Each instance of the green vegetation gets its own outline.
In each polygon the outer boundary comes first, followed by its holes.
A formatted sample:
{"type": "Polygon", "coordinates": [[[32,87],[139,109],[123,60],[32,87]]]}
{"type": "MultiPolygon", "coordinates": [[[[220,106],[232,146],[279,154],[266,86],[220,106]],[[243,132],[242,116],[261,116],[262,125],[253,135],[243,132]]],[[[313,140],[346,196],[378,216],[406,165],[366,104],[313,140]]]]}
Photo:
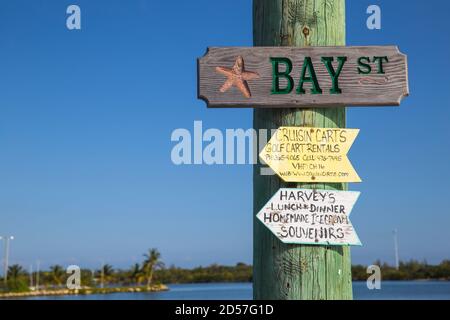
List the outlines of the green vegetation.
{"type": "Polygon", "coordinates": [[[192,269],[185,269],[172,266],[169,268],[159,270],[155,274],[160,281],[164,283],[198,283],[221,282],[252,282],[252,266],[243,263],[239,263],[235,266],[222,266],[215,264],[208,267],[199,267],[192,269]]]}
{"type": "Polygon", "coordinates": [[[147,286],[148,290],[151,286],[151,284],[153,277],[153,275],[157,268],[162,268],[164,267],[164,263],[160,260],[161,256],[161,255],[157,249],[153,248],[154,249],[150,249],[148,253],[144,255],[145,259],[144,263],[143,264],[143,271],[147,280],[147,286]]]}
{"type": "Polygon", "coordinates": [[[50,274],[49,274],[51,278],[53,283],[58,287],[62,285],[64,278],[65,272],[63,267],[58,265],[55,265],[50,267],[50,274]]]}
{"type": "MultiPolygon", "coordinates": [[[[136,263],[128,270],[115,270],[111,264],[105,264],[98,270],[81,269],[81,289],[77,292],[101,293],[122,292],[119,290],[132,291],[152,291],[164,289],[156,273],[160,270],[164,268],[160,252],[154,248],[148,251],[144,256],[144,261],[140,264],[136,263]],[[146,287],[141,286],[143,280],[146,280],[146,287]],[[156,286],[152,283],[155,279],[157,280],[156,286]]],[[[59,292],[64,291],[68,279],[71,274],[67,274],[65,268],[59,265],[53,265],[46,271],[34,272],[31,274],[25,271],[21,265],[13,265],[8,268],[8,280],[6,286],[4,280],[0,278],[0,293],[12,292],[19,293],[34,291],[59,292]],[[35,287],[39,281],[39,288],[35,287]]]]}
{"type": "MultiPolygon", "coordinates": [[[[385,263],[381,263],[380,261],[377,261],[373,264],[380,266],[383,280],[443,280],[450,281],[450,260],[444,260],[438,265],[430,265],[425,261],[421,262],[414,260],[407,262],[400,262],[399,270],[385,263]]],[[[353,281],[366,281],[368,277],[366,270],[367,266],[357,265],[352,267],[353,281]]]]}
{"type": "Polygon", "coordinates": [[[26,274],[23,269],[20,265],[15,264],[15,265],[10,266],[8,269],[8,281],[7,285],[10,292],[25,292],[29,290],[29,289],[26,282],[23,278],[26,274]]]}
{"type": "MultiPolygon", "coordinates": [[[[177,268],[173,266],[169,268],[160,270],[155,273],[156,277],[163,283],[195,283],[218,282],[252,282],[252,266],[240,263],[233,267],[214,265],[207,267],[200,267],[192,269],[187,269],[177,268]]],[[[373,264],[380,266],[383,280],[443,280],[450,281],[450,260],[445,260],[438,265],[429,265],[426,261],[422,262],[412,260],[408,262],[401,262],[398,270],[388,264],[377,261],[373,264]]],[[[352,266],[352,277],[354,281],[366,281],[370,275],[367,272],[367,266],[357,265],[352,266]]]]}
{"type": "MultiPolygon", "coordinates": [[[[105,264],[98,270],[81,269],[81,288],[78,293],[98,293],[150,291],[162,288],[161,284],[190,283],[233,282],[252,282],[252,266],[244,263],[239,263],[234,266],[223,266],[215,264],[205,267],[199,267],[188,269],[171,266],[166,268],[162,261],[160,252],[156,249],[151,249],[143,255],[144,259],[141,264],[136,263],[126,270],[114,269],[110,264],[105,264]]],[[[0,292],[12,292],[17,293],[35,291],[36,282],[39,278],[39,291],[57,291],[66,289],[66,283],[69,276],[61,265],[52,265],[48,271],[35,272],[31,275],[24,270],[22,266],[16,264],[8,267],[8,280],[6,289],[2,278],[0,281],[0,292]],[[33,286],[29,285],[33,280],[33,286]]],[[[378,261],[373,264],[381,266],[382,280],[450,280],[450,260],[445,260],[438,265],[431,265],[426,262],[413,261],[401,262],[399,270],[385,263],[378,261]]],[[[352,267],[353,281],[366,281],[368,277],[367,266],[357,265],[352,267]]]]}

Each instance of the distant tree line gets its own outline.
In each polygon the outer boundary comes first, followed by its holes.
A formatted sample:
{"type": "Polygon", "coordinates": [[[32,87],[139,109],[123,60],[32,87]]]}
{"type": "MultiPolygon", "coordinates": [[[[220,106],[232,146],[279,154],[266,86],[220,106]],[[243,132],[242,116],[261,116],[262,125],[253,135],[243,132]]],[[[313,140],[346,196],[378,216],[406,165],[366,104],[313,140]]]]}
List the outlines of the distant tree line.
{"type": "MultiPolygon", "coordinates": [[[[205,267],[198,267],[190,269],[173,266],[166,267],[162,261],[160,252],[156,249],[150,249],[144,256],[142,263],[133,265],[128,269],[114,269],[110,264],[105,264],[98,270],[81,269],[81,287],[107,287],[144,286],[148,288],[154,284],[210,283],[215,282],[252,282],[252,266],[244,263],[239,263],[234,266],[224,266],[216,264],[205,267]]],[[[39,282],[39,289],[57,289],[65,287],[69,275],[62,266],[54,265],[45,271],[29,273],[21,266],[16,264],[9,267],[7,286],[5,287],[3,279],[0,279],[0,290],[20,292],[31,290],[36,290],[36,283],[39,282]]],[[[450,260],[445,260],[438,265],[430,265],[425,261],[421,262],[412,260],[408,262],[401,262],[398,270],[390,265],[377,261],[373,264],[380,266],[383,280],[450,280],[450,260]]],[[[353,265],[352,270],[353,281],[366,281],[368,277],[367,266],[359,265],[353,265]]]]}
{"type": "MultiPolygon", "coordinates": [[[[403,281],[412,280],[443,280],[450,281],[450,260],[445,260],[437,265],[429,265],[426,261],[420,262],[416,260],[412,260],[407,262],[400,262],[398,270],[394,267],[376,260],[374,264],[380,266],[381,272],[382,280],[405,280],[403,281]]],[[[366,281],[368,277],[367,270],[367,266],[359,265],[354,265],[352,268],[352,276],[354,281],[366,281]]]]}
{"type": "Polygon", "coordinates": [[[198,267],[191,269],[180,268],[173,266],[156,271],[156,275],[159,281],[166,284],[177,283],[200,283],[223,282],[252,282],[252,266],[244,263],[238,263],[234,266],[223,266],[216,264],[211,265],[207,267],[198,267]]]}

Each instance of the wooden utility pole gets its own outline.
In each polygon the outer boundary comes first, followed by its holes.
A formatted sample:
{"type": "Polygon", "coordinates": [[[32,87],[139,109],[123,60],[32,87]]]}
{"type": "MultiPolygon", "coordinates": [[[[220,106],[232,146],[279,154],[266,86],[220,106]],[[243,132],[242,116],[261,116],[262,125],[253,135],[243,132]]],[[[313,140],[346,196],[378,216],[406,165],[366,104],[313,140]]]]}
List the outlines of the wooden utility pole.
{"type": "MultiPolygon", "coordinates": [[[[253,283],[255,299],[303,299],[326,300],[337,299],[352,299],[351,262],[349,247],[293,245],[284,244],[256,218],[256,214],[279,189],[284,187],[312,189],[323,189],[346,190],[347,184],[334,184],[284,183],[277,175],[269,176],[261,175],[261,165],[255,165],[254,170],[254,268],[253,283]]],[[[254,0],[253,9],[254,46],[345,46],[345,0],[254,0]]],[[[304,109],[254,109],[254,129],[277,129],[282,126],[346,128],[346,110],[342,108],[304,109]]]]}

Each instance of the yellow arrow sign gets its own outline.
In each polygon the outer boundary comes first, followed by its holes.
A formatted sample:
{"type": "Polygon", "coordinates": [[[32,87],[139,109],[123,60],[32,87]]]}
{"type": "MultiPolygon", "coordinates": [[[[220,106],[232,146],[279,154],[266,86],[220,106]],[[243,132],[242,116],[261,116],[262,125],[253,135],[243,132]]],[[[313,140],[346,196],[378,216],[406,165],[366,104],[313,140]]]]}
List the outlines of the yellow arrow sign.
{"type": "Polygon", "coordinates": [[[361,180],[348,159],[347,154],[351,146],[359,133],[359,129],[288,127],[280,127],[275,134],[264,148],[260,154],[260,158],[270,166],[285,182],[361,182],[361,180]]]}

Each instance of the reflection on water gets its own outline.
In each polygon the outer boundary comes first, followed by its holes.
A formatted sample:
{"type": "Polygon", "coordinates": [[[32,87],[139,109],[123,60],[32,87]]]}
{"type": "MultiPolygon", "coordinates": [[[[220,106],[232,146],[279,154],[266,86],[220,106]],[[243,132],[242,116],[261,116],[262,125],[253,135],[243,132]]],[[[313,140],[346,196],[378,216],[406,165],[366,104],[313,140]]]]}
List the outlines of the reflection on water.
{"type": "MultiPolygon", "coordinates": [[[[169,285],[170,291],[154,293],[120,293],[105,295],[72,296],[54,297],[33,297],[27,299],[64,300],[250,300],[252,297],[252,287],[250,283],[238,283],[226,284],[221,283],[217,284],[191,284],[169,285]]],[[[399,282],[383,281],[381,290],[368,290],[365,282],[356,282],[353,284],[355,300],[373,300],[377,299],[392,300],[396,299],[419,300],[433,299],[442,300],[450,300],[450,282],[423,281],[403,282],[399,282]]]]}

